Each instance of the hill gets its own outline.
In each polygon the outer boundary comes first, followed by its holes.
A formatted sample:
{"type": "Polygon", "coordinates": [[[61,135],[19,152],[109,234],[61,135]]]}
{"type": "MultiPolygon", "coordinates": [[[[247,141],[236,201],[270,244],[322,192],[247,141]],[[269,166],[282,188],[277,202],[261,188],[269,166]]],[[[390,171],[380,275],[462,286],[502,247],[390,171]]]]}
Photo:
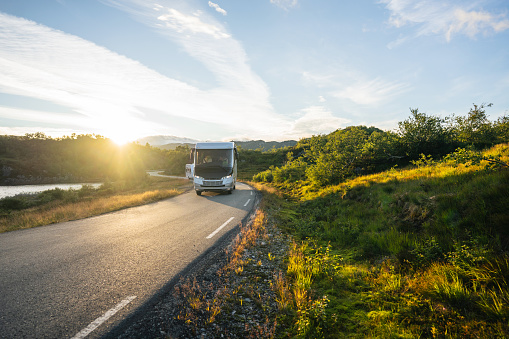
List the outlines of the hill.
{"type": "Polygon", "coordinates": [[[279,284],[287,287],[278,291],[277,300],[286,300],[286,312],[277,321],[282,331],[289,331],[294,337],[383,337],[403,337],[504,338],[509,335],[509,209],[509,144],[501,144],[482,152],[460,149],[438,161],[426,156],[403,169],[393,168],[384,172],[348,179],[339,183],[316,186],[303,181],[281,181],[263,184],[260,188],[270,193],[271,204],[266,208],[270,218],[296,240],[289,254],[286,282],[279,284]]]}
{"type": "MultiPolygon", "coordinates": [[[[198,142],[202,141],[190,138],[161,135],[157,136],[151,136],[138,139],[135,141],[142,145],[149,144],[152,146],[168,150],[175,150],[177,146],[186,146],[193,147],[198,142]]],[[[233,141],[244,150],[258,150],[264,152],[274,149],[278,149],[296,145],[298,141],[291,140],[280,142],[275,141],[253,140],[247,141],[233,141]]]]}
{"type": "Polygon", "coordinates": [[[248,150],[259,150],[265,152],[274,149],[278,149],[288,147],[292,147],[296,145],[297,141],[293,140],[289,140],[281,142],[273,141],[254,140],[256,141],[236,141],[234,142],[243,149],[248,150]]]}
{"type": "Polygon", "coordinates": [[[173,144],[181,145],[184,144],[193,144],[199,141],[198,140],[189,138],[172,136],[164,135],[159,135],[155,136],[149,136],[141,138],[136,140],[137,143],[144,145],[148,142],[151,146],[158,147],[173,144]]]}

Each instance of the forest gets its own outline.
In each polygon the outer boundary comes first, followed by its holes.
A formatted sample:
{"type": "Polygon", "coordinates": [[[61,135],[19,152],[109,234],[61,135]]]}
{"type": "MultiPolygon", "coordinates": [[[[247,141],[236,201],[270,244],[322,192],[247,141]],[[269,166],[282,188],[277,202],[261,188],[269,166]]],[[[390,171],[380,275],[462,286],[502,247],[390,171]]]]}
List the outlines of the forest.
{"type": "Polygon", "coordinates": [[[98,135],[73,135],[55,139],[47,136],[43,133],[32,133],[21,137],[17,136],[0,136],[0,165],[2,169],[1,184],[25,184],[48,183],[77,182],[94,182],[124,180],[142,180],[146,175],[146,170],[153,169],[164,169],[182,176],[189,154],[189,149],[184,147],[176,150],[164,150],[148,145],[140,145],[136,143],[119,146],[108,139],[98,135]]]}

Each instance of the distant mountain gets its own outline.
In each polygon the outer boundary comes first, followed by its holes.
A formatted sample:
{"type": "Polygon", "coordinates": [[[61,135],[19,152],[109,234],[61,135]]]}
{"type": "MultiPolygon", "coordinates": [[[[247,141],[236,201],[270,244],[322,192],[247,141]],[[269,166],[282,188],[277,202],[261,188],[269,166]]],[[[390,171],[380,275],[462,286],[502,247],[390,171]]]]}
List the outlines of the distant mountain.
{"type": "Polygon", "coordinates": [[[171,144],[194,144],[200,140],[198,140],[182,137],[171,136],[165,135],[158,135],[156,136],[150,136],[142,138],[136,140],[139,144],[144,145],[148,143],[152,146],[157,147],[166,145],[171,144]]]}
{"type": "MultiPolygon", "coordinates": [[[[139,144],[144,145],[147,143],[154,147],[158,147],[164,149],[174,149],[178,146],[188,145],[192,148],[199,140],[188,138],[163,135],[156,136],[149,136],[136,140],[139,144]]],[[[255,141],[235,141],[235,143],[245,150],[257,150],[268,151],[274,148],[278,149],[280,148],[297,145],[297,141],[291,140],[281,142],[273,141],[253,140],[255,141]]]]}
{"type": "Polygon", "coordinates": [[[257,150],[268,151],[274,148],[277,149],[286,147],[291,146],[295,146],[298,142],[294,140],[282,141],[283,142],[271,141],[267,142],[262,140],[256,140],[254,141],[236,141],[234,142],[243,149],[248,150],[257,150]]]}

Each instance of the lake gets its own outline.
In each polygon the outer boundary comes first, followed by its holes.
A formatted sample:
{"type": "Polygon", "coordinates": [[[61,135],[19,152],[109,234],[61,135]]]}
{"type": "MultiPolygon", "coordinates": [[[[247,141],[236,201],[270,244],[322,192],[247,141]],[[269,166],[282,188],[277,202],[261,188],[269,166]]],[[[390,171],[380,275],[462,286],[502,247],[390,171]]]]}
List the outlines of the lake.
{"type": "Polygon", "coordinates": [[[82,188],[83,185],[87,185],[97,189],[99,187],[103,184],[99,183],[94,183],[90,184],[88,183],[84,184],[78,183],[80,184],[54,184],[32,185],[28,185],[6,186],[0,186],[0,199],[14,196],[20,194],[34,194],[53,189],[58,188],[65,190],[72,189],[78,190],[82,188]]]}

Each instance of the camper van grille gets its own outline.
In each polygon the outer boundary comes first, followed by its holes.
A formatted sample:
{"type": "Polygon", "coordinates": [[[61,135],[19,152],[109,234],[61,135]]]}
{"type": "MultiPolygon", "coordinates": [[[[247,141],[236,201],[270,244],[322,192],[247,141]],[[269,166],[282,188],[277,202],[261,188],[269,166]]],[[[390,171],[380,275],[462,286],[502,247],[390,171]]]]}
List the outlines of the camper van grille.
{"type": "Polygon", "coordinates": [[[216,186],[223,186],[221,180],[206,180],[204,181],[203,182],[203,186],[211,187],[216,186]]]}

